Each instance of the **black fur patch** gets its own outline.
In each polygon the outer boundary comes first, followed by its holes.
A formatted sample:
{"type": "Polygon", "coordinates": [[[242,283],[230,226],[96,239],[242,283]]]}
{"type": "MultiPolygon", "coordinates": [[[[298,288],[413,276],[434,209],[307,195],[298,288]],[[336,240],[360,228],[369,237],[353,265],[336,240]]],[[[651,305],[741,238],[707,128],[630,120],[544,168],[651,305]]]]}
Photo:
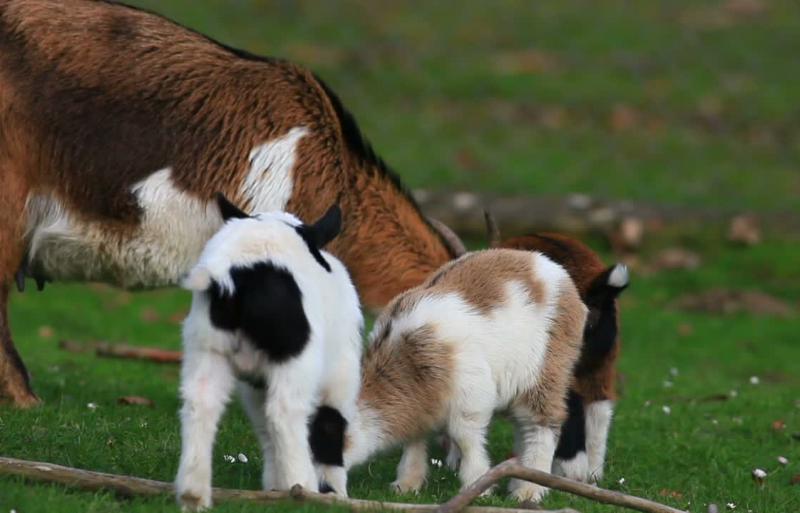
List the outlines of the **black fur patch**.
{"type": "Polygon", "coordinates": [[[558,446],[555,452],[555,457],[564,460],[571,460],[580,452],[585,452],[586,448],[586,439],[585,416],[582,396],[573,390],[570,390],[568,398],[568,418],[563,424],[558,446]]]}
{"type": "Polygon", "coordinates": [[[323,494],[332,493],[336,493],[336,491],[331,487],[329,483],[323,481],[320,485],[319,489],[319,493],[323,494]]]}
{"type": "Polygon", "coordinates": [[[309,443],[314,458],[318,463],[326,465],[343,466],[344,437],[347,426],[347,422],[338,410],[329,406],[320,406],[311,420],[309,432],[309,443]]]}
{"type": "Polygon", "coordinates": [[[331,268],[329,264],[322,255],[320,250],[334,238],[338,235],[341,230],[342,223],[341,216],[341,211],[338,205],[332,205],[321,218],[311,225],[303,225],[296,227],[297,233],[303,238],[312,254],[317,261],[326,271],[331,272],[331,268]]]}
{"type": "Polygon", "coordinates": [[[587,321],[584,331],[583,344],[580,359],[575,368],[574,375],[580,377],[592,372],[605,361],[606,356],[610,353],[614,346],[618,333],[617,318],[615,304],[613,300],[598,307],[590,306],[592,322],[587,321]]]}
{"type": "Polygon", "coordinates": [[[230,272],[235,288],[233,296],[223,293],[218,284],[213,282],[208,291],[211,299],[210,315],[212,322],[217,328],[229,331],[240,330],[254,346],[266,352],[270,359],[276,362],[286,361],[302,352],[310,336],[310,327],[302,305],[302,295],[291,273],[268,262],[262,262],[250,267],[234,267],[230,272]]]}

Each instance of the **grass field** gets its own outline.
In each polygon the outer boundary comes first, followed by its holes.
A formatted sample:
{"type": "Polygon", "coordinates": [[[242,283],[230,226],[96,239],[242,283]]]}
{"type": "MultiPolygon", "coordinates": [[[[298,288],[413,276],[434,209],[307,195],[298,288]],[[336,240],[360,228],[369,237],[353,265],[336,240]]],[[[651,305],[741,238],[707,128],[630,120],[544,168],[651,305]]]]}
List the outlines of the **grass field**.
{"type": "MultiPolygon", "coordinates": [[[[800,81],[800,4],[792,1],[520,1],[453,3],[336,1],[143,0],[137,1],[224,42],[259,53],[290,58],[319,71],[353,111],[369,138],[409,185],[534,193],[586,192],[595,195],[665,203],[749,209],[797,209],[800,192],[800,127],[797,86],[800,81]]],[[[771,234],[754,248],[730,248],[719,233],[699,232],[676,239],[650,240],[644,256],[674,243],[700,252],[704,262],[698,270],[633,275],[633,286],[623,295],[623,352],[619,363],[625,386],[611,434],[605,485],[699,512],[709,500],[760,513],[800,511],[800,486],[790,487],[789,477],[800,471],[800,442],[790,436],[800,430],[800,269],[798,236],[771,234]],[[789,318],[685,312],[668,307],[674,298],[716,286],[762,290],[791,304],[795,313],[789,318]],[[762,488],[749,478],[753,466],[770,472],[762,488]],[[727,400],[704,400],[715,393],[729,396],[727,400]]],[[[132,294],[101,286],[53,284],[41,295],[30,282],[26,293],[12,297],[11,321],[18,348],[33,374],[34,389],[47,401],[42,408],[19,412],[0,406],[0,451],[2,455],[164,480],[174,478],[179,454],[178,367],[125,360],[105,360],[56,348],[60,338],[86,342],[98,339],[179,348],[179,322],[189,301],[187,293],[171,290],[132,294]],[[117,405],[118,396],[139,395],[155,400],[155,408],[117,405]]],[[[106,493],[88,493],[0,478],[0,512],[178,511],[171,498],[142,501],[119,500],[106,493]]],[[[215,486],[259,488],[261,459],[241,409],[236,403],[226,415],[215,449],[215,486]],[[225,463],[223,454],[247,454],[249,463],[225,463]]],[[[388,490],[400,452],[394,451],[351,473],[351,497],[428,502],[447,500],[459,486],[452,472],[436,467],[420,496],[396,496],[388,490]]],[[[509,428],[501,419],[493,426],[491,452],[496,462],[511,448],[509,428]]],[[[553,492],[545,506],[569,505],[585,513],[613,509],[553,492]]],[[[256,511],[256,506],[228,503],[216,511],[256,511]]],[[[510,506],[502,493],[482,502],[510,506]]]]}
{"type": "MultiPolygon", "coordinates": [[[[750,249],[730,250],[709,234],[684,243],[702,253],[705,263],[697,271],[674,271],[634,277],[633,286],[624,293],[622,330],[624,350],[619,363],[625,386],[611,434],[605,486],[651,497],[693,511],[704,511],[703,502],[736,503],[739,511],[800,512],[800,493],[789,485],[789,476],[800,471],[800,443],[790,436],[800,430],[800,349],[797,316],[788,318],[688,313],[670,308],[669,303],[681,294],[717,286],[763,290],[800,309],[800,266],[787,264],[785,255],[797,251],[799,240],[775,240],[750,249]],[[751,481],[750,471],[757,466],[770,472],[762,488],[751,481]],[[729,395],[734,389],[737,395],[723,401],[705,399],[715,394],[729,395]],[[661,490],[678,491],[682,497],[660,496],[661,490]],[[776,431],[771,425],[780,419],[787,427],[776,431]],[[778,455],[789,459],[788,467],[777,463],[778,455]],[[750,384],[750,376],[760,377],[757,385],[750,384]]],[[[57,284],[40,294],[32,291],[13,296],[11,317],[19,348],[29,364],[37,391],[46,399],[46,406],[29,412],[0,409],[0,454],[170,481],[175,473],[180,449],[177,389],[178,367],[124,360],[97,359],[91,354],[69,353],[56,348],[59,338],[87,342],[101,339],[179,348],[179,321],[187,305],[188,295],[180,291],[160,291],[133,295],[106,287],[57,284]],[[155,400],[155,408],[116,405],[118,396],[139,395],[155,400]]],[[[14,508],[21,513],[44,511],[176,511],[171,499],[120,502],[103,493],[68,492],[57,486],[26,485],[15,479],[0,479],[0,512],[14,508]]],[[[261,460],[254,437],[237,403],[225,416],[215,450],[215,486],[259,488],[261,460]],[[222,455],[248,455],[249,463],[225,463],[222,455]]],[[[352,497],[412,501],[443,501],[457,491],[458,484],[452,472],[436,467],[421,495],[397,497],[388,490],[400,455],[396,450],[351,473],[352,497]]],[[[510,447],[510,432],[504,420],[495,422],[490,450],[496,462],[502,461],[510,447]]],[[[549,506],[568,504],[584,512],[610,510],[554,492],[544,503],[549,506]]],[[[219,507],[218,511],[252,511],[256,507],[232,504],[219,507]]],[[[510,505],[502,493],[484,502],[510,505]]],[[[444,458],[438,448],[432,457],[444,458]]]]}

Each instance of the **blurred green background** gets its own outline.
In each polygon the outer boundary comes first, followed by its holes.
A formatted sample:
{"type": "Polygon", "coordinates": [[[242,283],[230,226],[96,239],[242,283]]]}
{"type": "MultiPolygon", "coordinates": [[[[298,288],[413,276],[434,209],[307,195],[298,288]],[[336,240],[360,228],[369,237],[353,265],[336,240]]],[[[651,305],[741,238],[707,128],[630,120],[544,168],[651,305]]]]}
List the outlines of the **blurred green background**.
{"type": "MultiPolygon", "coordinates": [[[[370,141],[409,186],[504,193],[585,193],[604,198],[717,209],[800,211],[800,2],[793,0],[545,0],[364,2],[356,1],[137,0],[134,4],[152,9],[227,44],[299,62],[321,75],[350,108],[370,141]]],[[[768,231],[752,248],[731,244],[720,228],[701,225],[649,233],[632,258],[632,285],[621,297],[623,350],[619,362],[622,395],[612,427],[604,487],[631,492],[692,511],[705,512],[707,503],[734,504],[738,512],[800,512],[800,489],[789,482],[799,472],[800,434],[800,239],[797,234],[768,231]],[[698,296],[712,289],[759,292],[783,305],[766,313],[749,304],[734,312],[713,303],[689,311],[674,306],[686,294],[698,296]],[[687,250],[699,259],[698,267],[658,265],[662,249],[687,250]],[[753,466],[769,472],[763,487],[751,481],[753,466]]],[[[105,340],[177,349],[189,295],[180,290],[132,294],[100,285],[52,284],[40,295],[29,281],[27,292],[11,298],[11,322],[17,345],[46,404],[24,413],[0,406],[0,454],[164,480],[173,480],[180,447],[176,366],[108,359],[57,349],[61,339],[83,342],[105,340]],[[139,395],[154,400],[154,408],[117,405],[118,396],[139,395]]],[[[15,478],[0,478],[0,511],[178,511],[171,498],[125,501],[104,493],[76,492],[60,486],[32,485],[15,478]]],[[[260,488],[258,445],[236,403],[225,417],[215,449],[215,486],[260,488]],[[247,453],[250,463],[224,464],[223,454],[247,453]]],[[[400,453],[396,450],[351,474],[352,497],[419,502],[443,502],[458,490],[451,471],[436,467],[421,494],[398,497],[388,490],[400,453]]],[[[495,462],[504,458],[511,445],[509,426],[502,419],[494,424],[490,449],[495,462]]],[[[570,506],[584,512],[614,509],[555,492],[544,506],[570,506]]],[[[586,239],[609,263],[618,258],[603,238],[586,239]]],[[[228,503],[216,511],[261,511],[262,507],[228,503]]],[[[511,506],[502,492],[483,503],[511,506]]]]}
{"type": "Polygon", "coordinates": [[[733,208],[797,208],[800,191],[800,4],[794,0],[515,0],[454,2],[425,0],[396,2],[340,1],[139,0],[134,3],[154,9],[226,43],[266,55],[279,56],[304,64],[326,79],[354,114],[380,154],[414,187],[448,187],[512,193],[524,192],[547,193],[584,192],[603,197],[733,208]]]}

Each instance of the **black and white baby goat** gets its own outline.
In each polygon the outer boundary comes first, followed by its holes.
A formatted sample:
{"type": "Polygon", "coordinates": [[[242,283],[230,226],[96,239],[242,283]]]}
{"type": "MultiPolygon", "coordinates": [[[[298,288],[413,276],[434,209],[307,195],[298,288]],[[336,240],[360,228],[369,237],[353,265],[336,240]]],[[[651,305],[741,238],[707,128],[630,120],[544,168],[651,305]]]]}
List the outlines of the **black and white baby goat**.
{"type": "Polygon", "coordinates": [[[357,293],[342,262],[321,249],[339,233],[342,215],[336,205],[315,223],[307,226],[288,212],[264,212],[249,216],[220,194],[217,199],[225,224],[205,245],[199,260],[182,282],[183,288],[193,291],[192,306],[183,328],[184,351],[180,390],[183,401],[181,412],[182,440],[180,463],[175,485],[178,501],[188,508],[208,508],[211,504],[212,448],[219,421],[238,380],[242,402],[259,438],[264,455],[263,489],[287,490],[296,484],[317,492],[321,478],[337,493],[346,494],[346,473],[342,465],[342,447],[346,425],[353,420],[359,386],[363,320],[357,293]],[[326,418],[325,431],[309,433],[309,418],[326,418]],[[311,447],[316,445],[326,450],[315,450],[312,458],[311,447]]]}

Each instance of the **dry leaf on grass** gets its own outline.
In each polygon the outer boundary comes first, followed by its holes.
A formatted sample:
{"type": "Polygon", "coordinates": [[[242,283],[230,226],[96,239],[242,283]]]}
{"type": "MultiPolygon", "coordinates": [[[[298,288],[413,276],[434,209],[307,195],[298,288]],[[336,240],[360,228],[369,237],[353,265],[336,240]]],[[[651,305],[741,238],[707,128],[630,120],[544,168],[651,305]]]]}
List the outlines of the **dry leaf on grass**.
{"type": "Polygon", "coordinates": [[[791,485],[796,485],[800,484],[800,473],[795,473],[790,479],[790,481],[789,481],[791,485]]]}
{"type": "Polygon", "coordinates": [[[681,248],[670,248],[662,251],[655,256],[645,267],[645,272],[655,272],[667,270],[677,270],[681,269],[692,270],[697,269],[701,263],[701,258],[699,254],[695,252],[681,248]]]}
{"type": "Polygon", "coordinates": [[[146,307],[141,310],[140,315],[141,320],[147,323],[151,323],[156,321],[159,317],[158,312],[154,309],[150,307],[146,307]]]}
{"type": "Polygon", "coordinates": [[[117,403],[123,405],[143,405],[152,408],[154,407],[154,402],[150,399],[144,397],[138,396],[122,396],[117,399],[117,403]]]}
{"type": "Polygon", "coordinates": [[[763,292],[748,290],[733,290],[718,288],[713,288],[704,292],[686,294],[673,302],[672,306],[682,309],[707,313],[730,314],[743,312],[761,315],[789,316],[793,311],[787,303],[763,292]]]}
{"type": "Polygon", "coordinates": [[[749,246],[757,244],[761,241],[761,232],[757,224],[755,217],[750,215],[741,215],[733,218],[730,223],[727,235],[728,240],[732,242],[749,246]]]}
{"type": "Polygon", "coordinates": [[[682,322],[677,325],[677,331],[680,335],[685,336],[691,335],[694,331],[694,329],[691,324],[684,322],[682,322]]]}
{"type": "Polygon", "coordinates": [[[54,332],[53,328],[52,328],[48,326],[40,326],[38,330],[38,334],[40,337],[47,338],[53,336],[54,332]]]}
{"type": "Polygon", "coordinates": [[[188,309],[181,309],[171,313],[167,318],[168,322],[175,324],[179,324],[185,319],[188,314],[188,309]]]}
{"type": "Polygon", "coordinates": [[[684,496],[683,495],[679,490],[663,489],[659,491],[659,496],[664,496],[676,498],[681,498],[684,496]]]}
{"type": "Polygon", "coordinates": [[[785,429],[787,427],[786,426],[785,422],[781,419],[777,419],[773,421],[771,425],[773,430],[777,431],[781,431],[785,429]]]}

